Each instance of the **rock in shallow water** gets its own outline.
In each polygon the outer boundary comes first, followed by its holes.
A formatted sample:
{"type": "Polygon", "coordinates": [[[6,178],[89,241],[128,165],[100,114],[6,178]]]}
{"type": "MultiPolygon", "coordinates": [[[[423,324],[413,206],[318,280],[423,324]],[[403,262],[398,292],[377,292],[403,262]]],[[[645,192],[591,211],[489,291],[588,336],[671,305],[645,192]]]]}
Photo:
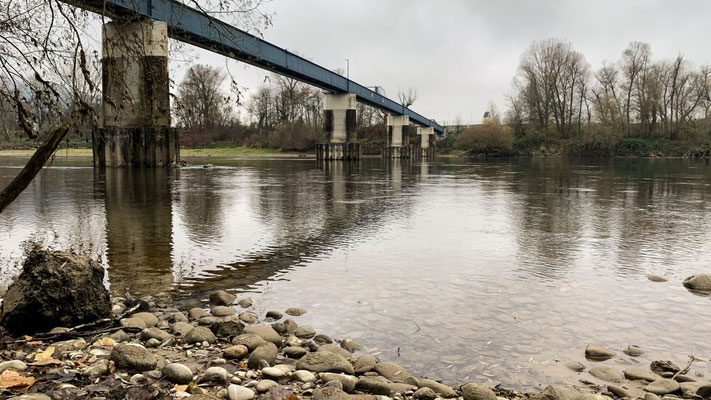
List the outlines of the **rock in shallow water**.
{"type": "Polygon", "coordinates": [[[295,307],[291,307],[286,310],[285,313],[292,316],[299,316],[303,315],[307,313],[307,310],[303,308],[295,307]]]}
{"type": "Polygon", "coordinates": [[[665,282],[668,280],[658,275],[652,274],[651,274],[647,277],[649,281],[656,282],[665,282]]]}
{"type": "Polygon", "coordinates": [[[427,387],[423,387],[419,389],[413,394],[413,398],[416,400],[433,400],[437,398],[437,394],[431,389],[427,387]]]}
{"type": "Polygon", "coordinates": [[[662,377],[648,370],[636,367],[631,367],[624,370],[624,375],[626,379],[633,380],[645,380],[651,382],[661,378],[662,377]]]}
{"type": "Polygon", "coordinates": [[[646,352],[641,348],[637,346],[629,346],[623,350],[624,353],[628,355],[633,357],[637,357],[642,355],[646,352]]]}
{"type": "Polygon", "coordinates": [[[354,374],[353,366],[344,358],[337,354],[329,352],[318,352],[314,353],[308,353],[296,363],[296,369],[302,369],[314,372],[341,372],[349,374],[354,374]]]}
{"type": "Polygon", "coordinates": [[[585,353],[586,357],[593,360],[606,360],[615,357],[616,353],[599,345],[595,344],[589,344],[586,348],[585,353]]]}
{"type": "Polygon", "coordinates": [[[683,281],[683,285],[687,288],[692,290],[711,291],[711,274],[701,273],[688,277],[683,281]]]}
{"type": "Polygon", "coordinates": [[[582,363],[574,361],[564,363],[565,367],[576,372],[581,372],[585,370],[587,368],[582,363]]]}
{"type": "Polygon", "coordinates": [[[667,394],[672,393],[680,389],[679,383],[674,380],[670,379],[660,379],[651,383],[644,388],[645,391],[659,395],[663,395],[667,394]]]}
{"type": "Polygon", "coordinates": [[[418,386],[422,388],[424,387],[432,389],[436,393],[445,398],[449,398],[456,397],[456,392],[450,387],[441,383],[435,381],[431,379],[425,379],[427,378],[418,380],[418,386]]]}
{"type": "Polygon", "coordinates": [[[397,364],[389,362],[375,364],[374,368],[377,373],[389,380],[395,382],[404,382],[408,380],[408,378],[412,378],[411,374],[401,366],[397,364]]]}
{"type": "Polygon", "coordinates": [[[217,305],[228,306],[232,304],[235,300],[236,296],[222,290],[219,290],[214,292],[209,295],[209,299],[211,303],[217,305]]]}
{"type": "Polygon", "coordinates": [[[608,366],[602,365],[604,366],[600,366],[594,367],[590,369],[589,373],[593,376],[604,381],[611,382],[620,382],[622,379],[622,375],[616,370],[608,366]]]}
{"type": "Polygon", "coordinates": [[[463,385],[461,389],[464,400],[497,400],[497,398],[493,391],[487,387],[474,383],[469,383],[464,385],[463,385]]]}

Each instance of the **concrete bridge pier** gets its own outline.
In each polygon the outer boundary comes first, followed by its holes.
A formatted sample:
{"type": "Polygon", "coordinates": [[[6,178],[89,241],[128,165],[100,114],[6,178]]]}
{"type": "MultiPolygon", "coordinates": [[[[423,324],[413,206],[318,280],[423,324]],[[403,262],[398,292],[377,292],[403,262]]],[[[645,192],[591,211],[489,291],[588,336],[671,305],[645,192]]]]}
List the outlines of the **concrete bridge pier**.
{"type": "Polygon", "coordinates": [[[166,23],[152,20],[134,20],[129,22],[120,20],[106,23],[102,31],[102,79],[103,83],[102,128],[93,135],[94,166],[99,167],[158,167],[167,166],[179,162],[179,144],[177,131],[170,126],[168,58],[168,36],[166,23]]]}
{"type": "Polygon", "coordinates": [[[434,127],[417,127],[418,141],[418,147],[415,153],[416,157],[420,158],[434,158],[434,142],[435,138],[434,133],[434,127]]]}
{"type": "Polygon", "coordinates": [[[360,159],[360,147],[357,142],[356,125],[356,94],[326,94],[323,101],[325,142],[317,145],[317,159],[322,160],[356,160],[360,159]]]}
{"type": "Polygon", "coordinates": [[[382,152],[384,158],[410,158],[412,155],[412,150],[409,144],[408,129],[409,131],[409,117],[404,115],[401,116],[387,115],[387,143],[382,152]]]}

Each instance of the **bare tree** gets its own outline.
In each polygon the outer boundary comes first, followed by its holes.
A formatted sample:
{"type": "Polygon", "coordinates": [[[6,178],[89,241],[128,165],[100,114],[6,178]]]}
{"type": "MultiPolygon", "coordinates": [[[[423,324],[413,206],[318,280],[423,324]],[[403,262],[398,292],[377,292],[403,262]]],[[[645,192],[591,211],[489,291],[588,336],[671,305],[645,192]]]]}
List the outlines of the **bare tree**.
{"type": "Polygon", "coordinates": [[[175,110],[179,123],[190,131],[198,131],[202,132],[222,126],[230,119],[231,110],[228,98],[224,93],[222,86],[226,76],[219,69],[206,65],[194,65],[188,70],[184,79],[179,86],[175,110]]]}
{"type": "Polygon", "coordinates": [[[636,96],[638,105],[644,102],[644,81],[642,75],[647,68],[651,52],[649,44],[635,41],[630,43],[623,53],[620,65],[622,73],[624,79],[621,86],[625,93],[624,120],[626,128],[626,133],[630,135],[630,124],[632,123],[631,114],[631,106],[633,98],[633,90],[637,88],[636,96]]]}
{"type": "Polygon", "coordinates": [[[401,103],[404,107],[408,108],[413,105],[416,100],[417,100],[418,96],[417,88],[409,87],[407,90],[399,89],[398,93],[398,97],[401,103]]]}

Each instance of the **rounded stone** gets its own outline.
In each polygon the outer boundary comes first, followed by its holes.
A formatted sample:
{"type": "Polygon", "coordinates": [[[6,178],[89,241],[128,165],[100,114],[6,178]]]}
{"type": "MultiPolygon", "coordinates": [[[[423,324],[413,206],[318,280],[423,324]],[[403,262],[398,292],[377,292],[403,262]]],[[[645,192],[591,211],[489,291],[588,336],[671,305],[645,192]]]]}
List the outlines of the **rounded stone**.
{"type": "Polygon", "coordinates": [[[228,385],[228,396],[230,400],[250,400],[255,397],[255,393],[251,389],[241,386],[234,384],[228,385]]]}
{"type": "Polygon", "coordinates": [[[207,368],[200,378],[198,382],[205,382],[207,381],[224,383],[228,381],[228,377],[227,372],[224,368],[220,367],[211,367],[207,368]]]}
{"type": "Polygon", "coordinates": [[[586,357],[590,359],[597,360],[605,360],[614,357],[616,353],[601,346],[596,344],[589,344],[586,348],[585,353],[586,357]]]}
{"type": "Polygon", "coordinates": [[[247,311],[239,314],[238,317],[243,322],[251,324],[257,322],[258,318],[257,314],[247,311]]]}
{"type": "Polygon", "coordinates": [[[278,320],[282,318],[283,316],[282,312],[271,310],[269,311],[267,311],[266,316],[268,318],[273,318],[274,320],[278,320]]]}
{"type": "Polygon", "coordinates": [[[407,379],[412,377],[411,374],[399,365],[394,363],[387,362],[385,363],[379,363],[375,365],[375,371],[382,376],[391,381],[396,382],[405,382],[407,379]]]}
{"type": "Polygon", "coordinates": [[[244,357],[249,353],[249,349],[244,345],[234,345],[225,349],[223,353],[225,358],[232,359],[240,359],[244,357]]]}
{"type": "Polygon", "coordinates": [[[380,376],[361,376],[356,383],[356,389],[369,393],[376,395],[390,396],[391,392],[388,380],[380,376]]]}
{"type": "Polygon", "coordinates": [[[313,328],[307,325],[303,325],[299,327],[294,331],[294,335],[299,338],[304,339],[309,339],[315,336],[317,334],[316,333],[313,328]]]}
{"type": "Polygon", "coordinates": [[[281,345],[282,341],[281,337],[271,326],[263,325],[252,325],[244,328],[244,334],[254,334],[260,337],[266,341],[273,343],[276,345],[281,345]]]}
{"type": "Polygon", "coordinates": [[[251,299],[249,298],[243,298],[238,301],[238,305],[243,308],[247,308],[252,306],[253,303],[251,299]]]}
{"type": "Polygon", "coordinates": [[[464,400],[497,400],[495,393],[489,388],[479,384],[475,383],[469,383],[464,385],[463,385],[461,389],[464,400]]]}
{"type": "Polygon", "coordinates": [[[678,382],[672,379],[660,379],[651,383],[644,388],[645,391],[659,395],[663,395],[675,392],[681,388],[678,382]]]}
{"type": "Polygon", "coordinates": [[[267,379],[263,379],[257,383],[256,388],[258,392],[262,393],[267,391],[271,388],[279,386],[278,385],[278,383],[272,380],[267,379]]]}
{"type": "Polygon", "coordinates": [[[157,328],[151,327],[153,328],[147,328],[141,331],[140,338],[142,341],[146,341],[150,339],[156,339],[161,342],[163,342],[173,337],[169,333],[157,328]]]}
{"type": "Polygon", "coordinates": [[[622,351],[629,356],[636,357],[643,355],[645,352],[643,349],[637,346],[629,346],[622,351]]]}
{"type": "Polygon", "coordinates": [[[145,322],[147,327],[153,327],[157,325],[159,321],[157,317],[153,314],[148,312],[140,312],[135,314],[134,315],[133,313],[132,318],[137,318],[141,319],[145,322]]]}
{"type": "Polygon", "coordinates": [[[645,369],[636,367],[630,367],[623,371],[625,378],[632,380],[645,380],[651,382],[661,378],[660,376],[655,373],[645,369]]]}
{"type": "Polygon", "coordinates": [[[329,352],[317,352],[313,353],[309,353],[296,362],[296,369],[302,369],[314,372],[341,372],[349,374],[354,374],[353,366],[344,358],[337,354],[329,352]]]}
{"type": "Polygon", "coordinates": [[[357,342],[351,339],[345,338],[340,344],[341,347],[351,353],[362,350],[363,346],[357,342]]]}
{"type": "Polygon", "coordinates": [[[457,397],[456,391],[450,387],[441,383],[435,381],[431,379],[421,379],[417,382],[417,386],[429,388],[442,397],[446,398],[450,398],[457,397]]]}
{"type": "Polygon", "coordinates": [[[243,334],[236,337],[232,340],[232,345],[243,345],[247,347],[251,351],[260,346],[267,343],[264,339],[257,335],[253,334],[243,334]]]}
{"type": "Polygon", "coordinates": [[[617,370],[605,365],[597,366],[590,369],[589,373],[593,376],[604,381],[611,382],[619,382],[622,380],[622,376],[617,370]]]}
{"type": "Polygon", "coordinates": [[[331,373],[324,373],[321,378],[323,382],[337,381],[341,383],[341,389],[348,393],[354,390],[357,380],[354,376],[350,375],[331,373]]]}
{"type": "Polygon", "coordinates": [[[711,291],[711,274],[701,273],[688,277],[683,281],[683,285],[687,288],[693,290],[711,291]]]}
{"type": "Polygon", "coordinates": [[[377,358],[371,354],[364,354],[357,358],[354,365],[355,371],[358,374],[363,374],[367,372],[372,371],[375,367],[375,365],[379,362],[377,358]]]}
{"type": "Polygon", "coordinates": [[[262,368],[262,376],[266,378],[278,380],[286,375],[285,371],[279,368],[272,367],[262,368]]]}
{"type": "Polygon", "coordinates": [[[119,321],[121,327],[126,328],[134,328],[143,329],[147,328],[147,325],[143,319],[139,318],[129,317],[131,318],[124,318],[119,321]]]}
{"type": "Polygon", "coordinates": [[[274,365],[278,351],[277,347],[273,343],[269,342],[265,342],[264,344],[254,349],[250,355],[248,360],[248,364],[249,368],[253,369],[257,369],[261,368],[265,362],[268,366],[274,365]]]}
{"type": "Polygon", "coordinates": [[[333,344],[325,344],[320,346],[317,350],[317,352],[321,352],[326,351],[341,355],[343,357],[347,359],[351,357],[351,353],[337,345],[333,344]]]}
{"type": "Polygon", "coordinates": [[[177,335],[184,336],[194,328],[194,326],[188,322],[178,321],[173,324],[171,328],[172,332],[177,335]]]}
{"type": "Polygon", "coordinates": [[[220,317],[224,317],[232,315],[236,313],[237,312],[233,309],[227,306],[215,306],[211,308],[210,312],[213,316],[220,317]]]}
{"type": "Polygon", "coordinates": [[[303,308],[295,307],[291,307],[286,310],[285,313],[291,316],[301,316],[307,313],[307,310],[303,308]]]}
{"type": "Polygon", "coordinates": [[[116,367],[124,369],[142,371],[152,370],[156,368],[157,362],[156,358],[146,349],[140,346],[125,344],[115,344],[108,358],[115,363],[116,367]]]}
{"type": "Polygon", "coordinates": [[[651,274],[647,277],[649,281],[656,282],[667,282],[667,279],[664,278],[658,275],[652,274],[651,274]]]}
{"type": "Polygon", "coordinates": [[[290,358],[297,359],[295,358],[300,358],[307,354],[309,350],[303,349],[305,348],[299,347],[290,346],[285,348],[284,347],[283,353],[284,351],[284,355],[290,358]]]}
{"type": "Polygon", "coordinates": [[[416,400],[433,400],[437,398],[437,394],[430,388],[426,387],[423,387],[419,389],[413,394],[413,398],[416,400]]]}
{"type": "Polygon", "coordinates": [[[566,368],[576,372],[581,372],[585,370],[587,368],[582,363],[574,361],[569,361],[564,364],[566,368]]]}
{"type": "Polygon", "coordinates": [[[213,333],[210,329],[204,326],[199,326],[194,328],[185,335],[185,342],[189,344],[193,344],[198,343],[207,342],[211,344],[215,343],[217,339],[213,333]]]}
{"type": "Polygon", "coordinates": [[[209,295],[209,299],[212,304],[220,305],[224,306],[228,306],[234,302],[236,298],[236,296],[229,293],[223,290],[220,290],[213,292],[209,295]]]}
{"type": "Polygon", "coordinates": [[[298,370],[291,374],[292,381],[293,380],[295,380],[299,382],[306,383],[312,382],[316,381],[316,376],[312,372],[305,370],[298,370]]]}
{"type": "Polygon", "coordinates": [[[186,366],[182,364],[176,363],[169,363],[162,369],[162,373],[170,382],[180,384],[186,384],[192,381],[193,374],[191,370],[186,366]]]}
{"type": "Polygon", "coordinates": [[[326,387],[318,388],[313,391],[313,400],[350,400],[349,395],[344,392],[336,387],[326,387]]]}

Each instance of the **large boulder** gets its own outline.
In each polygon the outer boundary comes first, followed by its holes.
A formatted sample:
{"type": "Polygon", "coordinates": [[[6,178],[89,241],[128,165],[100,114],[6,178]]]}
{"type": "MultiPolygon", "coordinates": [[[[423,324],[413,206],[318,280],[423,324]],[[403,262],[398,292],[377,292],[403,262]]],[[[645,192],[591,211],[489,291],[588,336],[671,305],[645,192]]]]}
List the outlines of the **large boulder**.
{"type": "Polygon", "coordinates": [[[22,334],[48,331],[55,327],[69,327],[91,322],[109,316],[112,308],[108,292],[103,284],[104,269],[98,262],[87,257],[68,252],[34,250],[29,253],[18,279],[11,284],[3,300],[3,312],[0,318],[0,322],[9,331],[16,334],[22,334]]]}
{"type": "Polygon", "coordinates": [[[687,289],[691,290],[708,292],[711,291],[711,274],[701,273],[686,278],[683,282],[683,284],[687,289]]]}

